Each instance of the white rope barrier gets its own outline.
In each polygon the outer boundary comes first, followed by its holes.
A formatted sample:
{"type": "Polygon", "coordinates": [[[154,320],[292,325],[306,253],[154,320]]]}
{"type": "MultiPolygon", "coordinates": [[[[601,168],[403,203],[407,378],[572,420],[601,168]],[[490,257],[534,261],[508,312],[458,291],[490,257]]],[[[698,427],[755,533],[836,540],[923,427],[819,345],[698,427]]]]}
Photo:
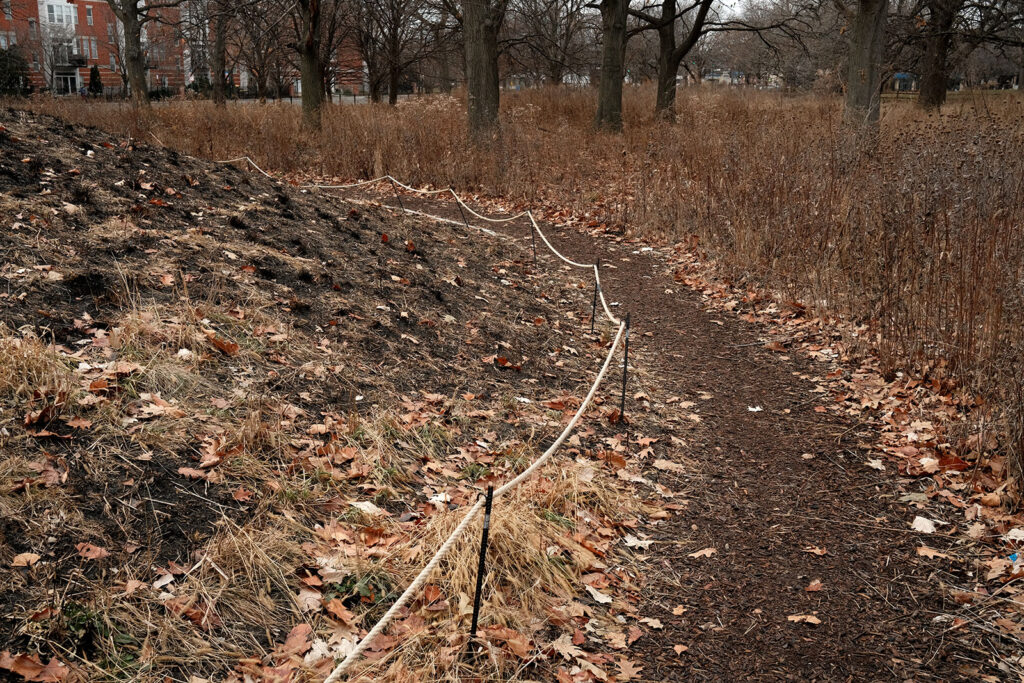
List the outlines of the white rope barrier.
{"type": "MultiPolygon", "coordinates": [[[[394,617],[412,598],[429,578],[433,571],[483,507],[485,501],[480,497],[466,514],[463,519],[413,581],[389,609],[324,681],[324,683],[337,683],[350,666],[356,661],[375,638],[380,635],[394,617]]],[[[528,478],[550,459],[570,434],[592,401],[609,367],[626,329],[625,323],[620,323],[617,334],[606,358],[589,392],[568,424],[553,444],[529,467],[513,479],[494,491],[493,498],[497,498],[510,490],[528,478]]]]}
{"type": "MultiPolygon", "coordinates": [[[[566,257],[557,250],[540,228],[531,211],[527,210],[511,216],[500,218],[494,218],[482,215],[469,206],[452,188],[429,190],[414,188],[387,174],[380,177],[348,184],[335,185],[311,184],[302,187],[306,189],[331,189],[335,190],[352,189],[375,184],[386,180],[410,192],[423,195],[437,195],[449,192],[459,205],[473,216],[481,220],[496,224],[508,223],[525,216],[530,219],[531,229],[535,230],[549,250],[557,257],[567,264],[576,267],[593,269],[597,292],[605,315],[614,324],[619,324],[620,320],[611,311],[607,303],[601,285],[598,265],[577,262],[566,257]]],[[[215,163],[227,164],[245,161],[267,178],[277,180],[261,168],[248,155],[234,159],[219,161],[215,163]]],[[[405,212],[453,224],[459,224],[455,221],[409,209],[404,209],[405,212]]],[[[488,234],[495,235],[493,231],[482,228],[477,228],[488,234]]]]}
{"type": "MultiPolygon", "coordinates": [[[[597,293],[605,316],[619,328],[604,362],[583,402],[559,436],[529,467],[494,492],[493,498],[499,497],[529,478],[553,456],[568,437],[590,405],[610,366],[624,333],[628,335],[628,326],[612,313],[605,299],[600,280],[599,264],[587,264],[571,260],[557,250],[540,228],[531,211],[527,210],[509,217],[491,218],[476,212],[451,188],[440,190],[421,190],[405,184],[388,174],[377,178],[344,185],[326,185],[314,184],[303,186],[309,189],[339,190],[359,188],[387,180],[410,192],[425,195],[438,195],[449,191],[459,206],[475,217],[488,223],[505,224],[525,216],[529,218],[531,226],[551,252],[563,262],[574,267],[592,269],[597,293]]],[[[382,633],[396,615],[419,591],[457,540],[462,535],[484,506],[484,498],[479,498],[413,581],[371,629],[325,679],[323,683],[337,683],[378,635],[382,633]]],[[[404,212],[455,225],[464,223],[401,207],[404,212]]],[[[267,178],[274,179],[247,156],[217,163],[230,163],[246,161],[267,178]]],[[[482,227],[472,226],[495,237],[495,232],[482,227]]]]}
{"type": "Polygon", "coordinates": [[[218,161],[214,163],[224,164],[228,164],[245,161],[258,171],[260,173],[269,179],[274,180],[278,180],[272,176],[261,168],[248,156],[244,156],[233,159],[218,161]]]}
{"type": "Polygon", "coordinates": [[[455,198],[459,205],[466,209],[469,213],[479,219],[492,223],[507,223],[516,220],[521,217],[531,213],[528,211],[524,211],[512,216],[497,219],[484,216],[475,211],[463,201],[455,191],[450,189],[451,194],[455,198]]]}

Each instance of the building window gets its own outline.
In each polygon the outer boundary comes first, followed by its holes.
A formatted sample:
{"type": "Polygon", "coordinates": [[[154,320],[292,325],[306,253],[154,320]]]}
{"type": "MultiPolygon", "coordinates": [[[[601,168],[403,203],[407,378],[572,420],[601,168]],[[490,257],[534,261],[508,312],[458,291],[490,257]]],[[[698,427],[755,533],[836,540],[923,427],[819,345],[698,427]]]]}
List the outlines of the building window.
{"type": "Polygon", "coordinates": [[[11,0],[3,0],[3,8],[5,19],[8,21],[12,21],[13,19],[12,7],[11,0]]]}
{"type": "Polygon", "coordinates": [[[110,70],[112,71],[116,71],[116,67],[115,56],[113,52],[111,52],[110,55],[110,70]]]}
{"type": "Polygon", "coordinates": [[[29,36],[33,40],[37,38],[37,28],[35,19],[28,19],[29,32],[29,36]]]}
{"type": "Polygon", "coordinates": [[[39,71],[40,67],[38,55],[37,53],[32,53],[32,66],[34,71],[39,71]]]}
{"type": "Polygon", "coordinates": [[[74,26],[77,22],[76,8],[72,5],[47,3],[47,18],[50,23],[70,26],[74,26]]]}
{"type": "Polygon", "coordinates": [[[107,30],[108,40],[110,43],[114,43],[115,39],[114,23],[107,23],[107,30]]]}
{"type": "Polygon", "coordinates": [[[92,58],[94,61],[99,59],[99,56],[97,40],[95,37],[91,37],[90,40],[92,58]]]}
{"type": "Polygon", "coordinates": [[[93,8],[90,6],[86,6],[86,12],[87,24],[92,27],[94,23],[93,14],[93,8]]]}

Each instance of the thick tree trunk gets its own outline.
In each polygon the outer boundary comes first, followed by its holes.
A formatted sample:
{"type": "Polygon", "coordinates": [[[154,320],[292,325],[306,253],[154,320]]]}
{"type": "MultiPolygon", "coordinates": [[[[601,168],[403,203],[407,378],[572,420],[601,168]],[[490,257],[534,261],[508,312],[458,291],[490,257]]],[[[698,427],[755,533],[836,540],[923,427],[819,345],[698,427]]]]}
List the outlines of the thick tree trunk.
{"type": "Polygon", "coordinates": [[[877,129],[880,111],[881,83],[881,65],[883,54],[885,27],[888,4],[887,0],[858,0],[856,11],[849,33],[849,58],[844,118],[847,123],[858,128],[877,129]]]}
{"type": "Polygon", "coordinates": [[[215,105],[221,107],[226,106],[226,100],[227,88],[225,80],[226,62],[227,24],[226,5],[219,1],[211,4],[211,6],[215,13],[214,18],[214,39],[211,59],[212,65],[212,98],[215,105]]]}
{"type": "Polygon", "coordinates": [[[300,59],[300,73],[302,92],[302,104],[303,124],[310,128],[319,128],[321,121],[321,112],[323,104],[324,71],[320,56],[321,12],[320,0],[299,0],[298,5],[301,21],[301,37],[298,47],[300,59]]]}
{"type": "Polygon", "coordinates": [[[389,95],[389,105],[394,106],[397,104],[398,99],[399,77],[399,71],[397,66],[393,65],[389,67],[388,81],[389,95]]]}
{"type": "Polygon", "coordinates": [[[926,109],[936,109],[945,103],[948,80],[948,53],[951,42],[951,31],[957,8],[948,0],[934,0],[929,5],[930,14],[925,41],[925,52],[923,62],[923,71],[918,99],[919,105],[926,109]]]}
{"type": "Polygon", "coordinates": [[[497,129],[500,97],[498,67],[498,35],[504,16],[504,2],[492,4],[491,0],[465,0],[463,4],[463,22],[467,87],[468,123],[471,136],[479,140],[486,138],[497,129]]]}
{"type": "Polygon", "coordinates": [[[135,2],[125,2],[121,20],[124,32],[125,50],[124,60],[133,102],[140,106],[149,106],[148,87],[146,81],[146,60],[141,41],[142,21],[137,9],[135,2]]]}
{"type": "Polygon", "coordinates": [[[1017,79],[1017,85],[1020,92],[1024,93],[1024,46],[1022,46],[1019,51],[1019,60],[1018,65],[1019,67],[1017,79]]]}
{"type": "Polygon", "coordinates": [[[655,112],[656,116],[671,121],[675,119],[676,82],[678,73],[679,61],[674,59],[676,45],[675,40],[674,23],[659,28],[658,33],[659,41],[657,71],[657,92],[655,112]]]}
{"type": "Polygon", "coordinates": [[[602,37],[603,43],[598,98],[598,107],[595,119],[595,127],[616,131],[622,131],[622,100],[624,69],[624,56],[626,37],[626,19],[628,7],[628,0],[602,0],[600,6],[602,21],[602,37]]]}

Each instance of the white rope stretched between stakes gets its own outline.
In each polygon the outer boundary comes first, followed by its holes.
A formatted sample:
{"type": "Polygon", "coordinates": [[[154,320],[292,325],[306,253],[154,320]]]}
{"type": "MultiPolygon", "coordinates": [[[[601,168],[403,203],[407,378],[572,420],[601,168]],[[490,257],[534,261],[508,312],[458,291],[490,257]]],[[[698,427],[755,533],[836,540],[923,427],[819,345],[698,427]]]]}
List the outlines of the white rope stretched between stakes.
{"type": "Polygon", "coordinates": [[[364,202],[357,200],[346,200],[347,202],[359,205],[367,205],[382,206],[386,208],[431,219],[435,221],[453,225],[461,227],[467,225],[472,228],[490,236],[499,237],[499,234],[490,229],[439,216],[416,210],[406,208],[374,203],[364,202]]]}
{"type": "MultiPolygon", "coordinates": [[[[586,264],[573,261],[564,256],[554,247],[540,228],[532,213],[528,210],[507,218],[495,219],[481,215],[468,206],[454,190],[420,190],[409,186],[388,175],[347,185],[311,185],[306,187],[321,189],[350,189],[388,180],[409,191],[421,194],[440,194],[447,191],[451,193],[458,203],[475,217],[491,223],[507,223],[524,216],[529,216],[531,225],[551,252],[565,263],[579,268],[592,268],[598,293],[606,316],[619,327],[607,356],[586,397],[566,427],[552,445],[533,463],[525,470],[495,491],[493,497],[498,498],[525,480],[551,458],[572,431],[592,401],[607,372],[624,333],[628,336],[627,325],[612,314],[604,298],[597,264],[586,264]]],[[[481,510],[485,501],[481,498],[468,510],[460,523],[410,585],[367,634],[323,682],[336,683],[344,673],[359,657],[373,640],[386,628],[397,612],[405,606],[420,589],[446,554],[481,510]]],[[[230,163],[245,160],[265,176],[274,179],[247,156],[218,163],[230,163]]],[[[413,210],[404,211],[458,225],[458,222],[413,210]]],[[[493,235],[493,231],[480,228],[493,235]]]]}
{"type": "MultiPolygon", "coordinates": [[[[483,507],[485,501],[480,497],[468,511],[456,528],[403,593],[367,634],[323,682],[326,683],[337,683],[345,672],[359,657],[373,640],[384,630],[400,609],[407,604],[429,578],[433,571],[483,507]]],[[[493,498],[497,498],[510,490],[532,475],[540,467],[549,460],[570,434],[592,401],[603,379],[607,372],[624,333],[628,334],[625,323],[620,323],[609,352],[589,392],[568,424],[556,440],[533,464],[510,481],[494,491],[493,498]]]]}
{"type": "Polygon", "coordinates": [[[529,211],[524,211],[508,217],[497,219],[484,216],[475,211],[463,201],[455,191],[450,189],[451,194],[455,198],[459,205],[466,209],[470,214],[482,220],[493,223],[505,223],[513,221],[525,215],[529,215],[529,211]]]}
{"type": "MultiPolygon", "coordinates": [[[[598,294],[604,313],[613,324],[619,324],[620,320],[611,311],[606,301],[600,281],[598,264],[585,264],[568,259],[556,249],[540,228],[531,211],[527,210],[509,217],[497,219],[485,216],[475,211],[451,188],[436,190],[427,190],[414,188],[387,174],[376,178],[343,185],[333,185],[311,184],[303,187],[311,189],[352,189],[378,183],[387,180],[408,191],[419,194],[434,195],[450,192],[458,204],[476,218],[493,223],[508,223],[526,215],[530,219],[531,225],[551,252],[563,262],[576,267],[593,269],[598,294]]],[[[275,180],[272,176],[262,169],[248,156],[215,162],[225,164],[245,161],[267,178],[275,180]]],[[[405,213],[411,213],[447,223],[457,224],[457,222],[415,210],[405,209],[405,213]]],[[[477,228],[493,236],[495,232],[482,228],[477,228]]]]}

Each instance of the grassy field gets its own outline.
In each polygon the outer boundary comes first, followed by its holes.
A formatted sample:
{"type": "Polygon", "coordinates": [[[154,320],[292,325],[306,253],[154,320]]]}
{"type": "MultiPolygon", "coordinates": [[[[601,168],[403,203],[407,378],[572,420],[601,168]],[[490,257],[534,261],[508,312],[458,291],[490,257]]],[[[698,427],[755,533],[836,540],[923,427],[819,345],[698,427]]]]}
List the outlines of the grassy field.
{"type": "Polygon", "coordinates": [[[358,178],[389,172],[412,183],[455,187],[565,211],[592,224],[627,230],[655,243],[679,243],[716,263],[722,276],[740,284],[773,288],[782,301],[798,301],[823,316],[841,316],[852,324],[848,341],[860,352],[876,353],[892,378],[905,371],[973,407],[958,446],[967,449],[967,434],[981,424],[999,435],[990,446],[1019,463],[1024,445],[1021,429],[1024,400],[1024,126],[1024,98],[1015,93],[959,93],[941,113],[923,114],[910,100],[886,101],[877,152],[862,153],[848,147],[839,124],[841,102],[831,97],[700,89],[680,92],[678,122],[668,125],[651,118],[653,90],[627,88],[624,135],[597,134],[590,127],[595,98],[591,91],[558,89],[527,91],[504,98],[501,137],[485,150],[468,146],[463,105],[456,97],[405,101],[399,106],[330,107],[319,135],[303,133],[296,108],[287,104],[217,109],[205,103],[176,103],[141,113],[126,107],[84,104],[77,100],[35,100],[31,107],[213,160],[247,154],[270,170],[304,176],[358,178]]]}

